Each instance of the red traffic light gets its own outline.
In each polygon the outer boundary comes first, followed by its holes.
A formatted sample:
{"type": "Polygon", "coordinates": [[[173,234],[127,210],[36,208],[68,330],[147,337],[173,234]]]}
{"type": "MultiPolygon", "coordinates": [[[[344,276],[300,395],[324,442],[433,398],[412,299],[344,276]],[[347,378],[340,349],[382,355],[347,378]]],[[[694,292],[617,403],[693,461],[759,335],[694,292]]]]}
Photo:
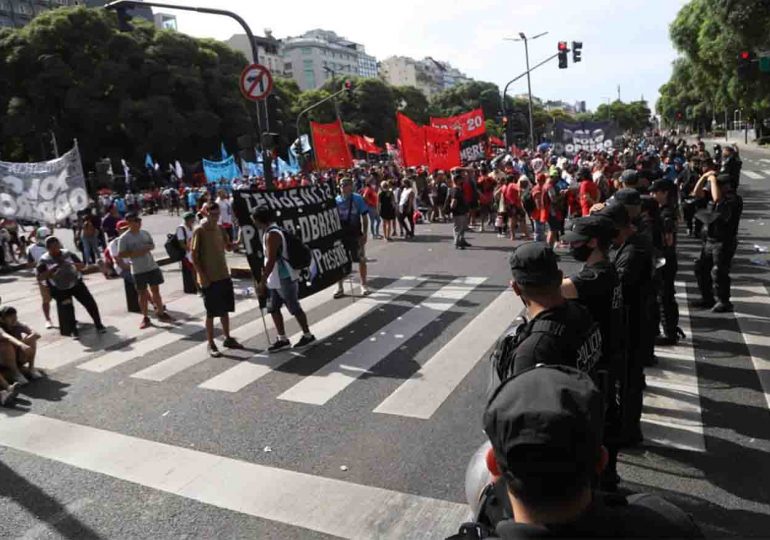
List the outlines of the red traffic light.
{"type": "Polygon", "coordinates": [[[739,57],[743,60],[749,60],[751,55],[749,51],[741,51],[739,57]]]}
{"type": "Polygon", "coordinates": [[[566,52],[568,49],[568,43],[564,41],[559,41],[558,44],[558,50],[562,52],[566,52]]]}
{"type": "Polygon", "coordinates": [[[346,80],[344,83],[344,87],[347,91],[348,90],[352,89],[352,84],[350,80],[346,80]]]}

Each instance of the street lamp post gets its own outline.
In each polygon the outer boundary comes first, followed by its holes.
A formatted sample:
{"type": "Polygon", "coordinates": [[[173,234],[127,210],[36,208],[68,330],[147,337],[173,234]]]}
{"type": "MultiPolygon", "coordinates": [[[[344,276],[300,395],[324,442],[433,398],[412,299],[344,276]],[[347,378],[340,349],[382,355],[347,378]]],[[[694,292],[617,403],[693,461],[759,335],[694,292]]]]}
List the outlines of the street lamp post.
{"type": "Polygon", "coordinates": [[[528,38],[523,32],[519,32],[520,37],[515,39],[505,38],[512,41],[523,41],[525,46],[525,54],[527,74],[528,90],[528,100],[530,132],[530,146],[533,151],[535,148],[534,125],[533,118],[533,107],[531,83],[528,49],[528,41],[537,39],[549,33],[547,32],[543,32],[532,37],[528,38]]]}
{"type": "MultiPolygon", "coordinates": [[[[236,20],[245,31],[251,47],[253,59],[253,63],[258,64],[259,60],[258,48],[253,33],[248,25],[242,17],[231,11],[209,8],[179,5],[148,1],[124,0],[116,0],[104,5],[106,9],[118,10],[120,8],[129,9],[139,6],[157,7],[171,9],[226,16],[236,20]]],[[[261,107],[259,100],[256,105],[257,119],[257,129],[262,150],[264,175],[266,184],[269,189],[273,187],[273,178],[270,152],[265,147],[266,138],[270,136],[268,108],[266,99],[261,107]]]]}

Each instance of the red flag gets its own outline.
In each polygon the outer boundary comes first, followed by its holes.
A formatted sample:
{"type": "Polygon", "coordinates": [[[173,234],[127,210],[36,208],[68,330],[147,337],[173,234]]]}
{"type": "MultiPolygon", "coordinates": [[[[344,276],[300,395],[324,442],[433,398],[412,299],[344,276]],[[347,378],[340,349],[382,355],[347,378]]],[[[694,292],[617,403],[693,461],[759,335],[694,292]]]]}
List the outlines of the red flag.
{"type": "Polygon", "coordinates": [[[348,146],[346,140],[345,134],[340,120],[339,119],[334,122],[326,124],[320,124],[311,121],[311,132],[314,143],[316,160],[316,164],[318,168],[328,168],[341,169],[353,167],[352,157],[348,146]]]}
{"type": "Polygon", "coordinates": [[[402,113],[397,112],[397,122],[400,136],[401,148],[401,158],[405,167],[420,166],[428,163],[426,148],[426,140],[424,127],[418,125],[402,113]]]}
{"type": "Polygon", "coordinates": [[[490,135],[489,140],[490,145],[497,147],[504,148],[505,144],[502,140],[495,136],[491,136],[490,135]]]}
{"type": "Polygon", "coordinates": [[[366,152],[372,154],[382,154],[382,149],[375,144],[374,138],[363,136],[363,139],[366,152]]]}
{"type": "Polygon", "coordinates": [[[440,169],[445,170],[449,170],[454,167],[461,166],[460,143],[458,136],[454,131],[436,127],[426,126],[424,130],[426,134],[428,162],[430,170],[433,171],[440,169]]]}
{"type": "Polygon", "coordinates": [[[478,137],[486,133],[485,121],[483,111],[480,107],[466,113],[450,117],[442,118],[435,118],[431,117],[430,122],[432,127],[448,128],[458,132],[459,136],[461,142],[471,138],[478,137]]]}

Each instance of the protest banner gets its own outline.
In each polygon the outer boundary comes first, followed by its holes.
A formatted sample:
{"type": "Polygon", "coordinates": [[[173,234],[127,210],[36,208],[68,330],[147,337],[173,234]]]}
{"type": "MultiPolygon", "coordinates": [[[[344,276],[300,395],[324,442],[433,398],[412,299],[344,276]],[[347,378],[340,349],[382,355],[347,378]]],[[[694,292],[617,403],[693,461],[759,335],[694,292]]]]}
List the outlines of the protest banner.
{"type": "Polygon", "coordinates": [[[407,167],[427,165],[428,159],[426,145],[425,131],[423,127],[417,124],[404,114],[397,112],[397,122],[399,133],[400,153],[403,165],[407,167]]]}
{"type": "Polygon", "coordinates": [[[89,202],[82,165],[78,148],[76,143],[72,149],[59,158],[44,162],[22,163],[0,162],[0,216],[17,220],[33,221],[50,224],[57,223],[75,215],[79,211],[87,208],[89,202]]]}
{"type": "Polygon", "coordinates": [[[554,137],[553,150],[557,155],[563,152],[568,156],[573,156],[582,150],[593,151],[605,151],[612,152],[615,148],[614,138],[619,135],[619,130],[613,122],[603,121],[601,122],[587,122],[573,123],[557,122],[554,126],[554,137]]]}
{"type": "Polygon", "coordinates": [[[428,126],[423,127],[426,135],[428,162],[431,171],[442,170],[447,171],[454,167],[461,166],[460,148],[460,144],[456,133],[450,130],[428,126]]]}
{"type": "Polygon", "coordinates": [[[241,173],[236,164],[234,156],[230,156],[222,161],[211,161],[204,159],[202,161],[205,174],[208,183],[212,183],[217,182],[222,179],[232,180],[241,176],[241,173]]]}
{"type": "Polygon", "coordinates": [[[486,128],[484,115],[482,108],[478,108],[471,111],[455,116],[440,118],[430,117],[430,126],[441,128],[451,129],[458,133],[458,137],[460,142],[481,137],[486,134],[486,128]]]}
{"type": "Polygon", "coordinates": [[[299,298],[306,297],[334,284],[351,272],[351,262],[343,243],[343,232],[332,187],[329,183],[277,191],[234,190],[233,209],[240,226],[249,267],[256,280],[260,280],[264,259],[261,233],[257,231],[251,219],[252,212],[259,206],[267,206],[278,213],[276,224],[294,233],[312,252],[312,265],[303,271],[299,284],[299,298]]]}

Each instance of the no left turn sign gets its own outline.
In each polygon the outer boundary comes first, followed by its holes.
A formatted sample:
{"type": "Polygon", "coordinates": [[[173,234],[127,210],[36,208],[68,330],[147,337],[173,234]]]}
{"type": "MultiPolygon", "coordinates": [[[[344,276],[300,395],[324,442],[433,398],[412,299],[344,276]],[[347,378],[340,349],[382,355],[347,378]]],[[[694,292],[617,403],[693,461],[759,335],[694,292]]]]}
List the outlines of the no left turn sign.
{"type": "Polygon", "coordinates": [[[253,101],[257,101],[265,99],[271,92],[273,88],[273,81],[272,76],[267,67],[259,64],[250,64],[243,71],[240,78],[240,88],[241,92],[246,99],[253,101]]]}

